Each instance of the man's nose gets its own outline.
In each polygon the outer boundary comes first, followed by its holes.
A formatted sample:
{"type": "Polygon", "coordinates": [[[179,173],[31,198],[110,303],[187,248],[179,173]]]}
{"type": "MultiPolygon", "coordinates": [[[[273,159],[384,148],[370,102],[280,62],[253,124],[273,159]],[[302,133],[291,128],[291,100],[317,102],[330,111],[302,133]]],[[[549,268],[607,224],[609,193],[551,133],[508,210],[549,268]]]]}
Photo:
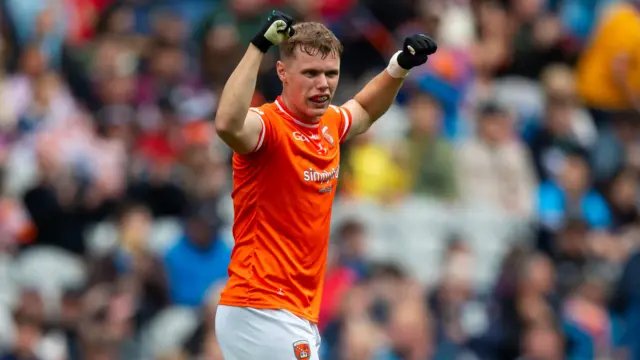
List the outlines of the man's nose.
{"type": "Polygon", "coordinates": [[[326,76],[325,74],[321,74],[317,76],[316,84],[317,88],[325,90],[323,89],[325,89],[329,87],[328,81],[326,76]]]}

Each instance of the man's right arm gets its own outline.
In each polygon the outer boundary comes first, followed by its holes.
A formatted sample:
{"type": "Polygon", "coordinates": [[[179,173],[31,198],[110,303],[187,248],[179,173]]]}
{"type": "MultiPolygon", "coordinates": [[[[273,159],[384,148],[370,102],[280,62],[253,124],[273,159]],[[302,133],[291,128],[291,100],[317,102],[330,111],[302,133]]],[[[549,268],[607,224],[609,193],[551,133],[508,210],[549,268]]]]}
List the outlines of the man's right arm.
{"type": "Polygon", "coordinates": [[[256,34],[242,59],[226,83],[218,107],[215,123],[216,131],[220,138],[237,153],[244,154],[255,151],[260,142],[260,138],[264,136],[263,129],[265,125],[257,113],[248,112],[255,89],[260,64],[265,54],[271,46],[279,44],[286,39],[292,36],[295,32],[292,27],[293,20],[289,15],[273,10],[263,28],[256,34]]]}
{"type": "Polygon", "coordinates": [[[253,151],[258,143],[263,126],[262,122],[258,115],[248,111],[250,106],[256,83],[259,67],[264,55],[256,46],[250,45],[242,59],[226,83],[218,107],[215,123],[216,132],[220,137],[231,149],[240,154],[245,154],[253,151]]]}

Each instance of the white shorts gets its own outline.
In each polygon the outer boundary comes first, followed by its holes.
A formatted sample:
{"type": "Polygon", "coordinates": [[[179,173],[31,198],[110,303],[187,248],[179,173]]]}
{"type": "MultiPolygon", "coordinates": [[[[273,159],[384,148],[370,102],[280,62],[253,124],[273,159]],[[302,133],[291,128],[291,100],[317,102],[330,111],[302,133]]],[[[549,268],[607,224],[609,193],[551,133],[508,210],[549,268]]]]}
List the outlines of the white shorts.
{"type": "Polygon", "coordinates": [[[216,335],[224,360],[319,360],[319,352],[321,340],[317,325],[284,310],[259,309],[219,305],[216,312],[215,325],[216,335]]]}

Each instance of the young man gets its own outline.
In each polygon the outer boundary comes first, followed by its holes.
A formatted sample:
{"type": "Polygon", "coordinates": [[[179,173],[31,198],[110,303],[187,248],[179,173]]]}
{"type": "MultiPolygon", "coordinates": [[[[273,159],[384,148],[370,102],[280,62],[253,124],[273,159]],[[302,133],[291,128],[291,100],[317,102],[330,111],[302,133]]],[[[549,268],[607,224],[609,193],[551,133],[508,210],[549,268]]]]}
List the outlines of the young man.
{"type": "Polygon", "coordinates": [[[220,101],[215,124],[218,135],[234,150],[233,165],[234,189],[232,194],[235,214],[233,230],[235,241],[229,272],[228,284],[222,293],[216,316],[216,332],[225,360],[271,360],[318,359],[320,340],[317,323],[327,256],[331,210],[338,180],[341,143],[367,130],[392,104],[410,68],[426,63],[428,56],[436,51],[436,42],[423,35],[415,35],[405,39],[404,48],[393,56],[387,69],[377,76],[352,99],[342,106],[329,105],[338,84],[342,46],[336,37],[323,24],[308,22],[295,25],[290,17],[274,10],[261,32],[256,35],[243,58],[227,82],[220,101]],[[273,103],[249,109],[259,68],[264,55],[272,45],[280,45],[281,60],[277,64],[277,73],[283,84],[283,94],[273,103]]]}

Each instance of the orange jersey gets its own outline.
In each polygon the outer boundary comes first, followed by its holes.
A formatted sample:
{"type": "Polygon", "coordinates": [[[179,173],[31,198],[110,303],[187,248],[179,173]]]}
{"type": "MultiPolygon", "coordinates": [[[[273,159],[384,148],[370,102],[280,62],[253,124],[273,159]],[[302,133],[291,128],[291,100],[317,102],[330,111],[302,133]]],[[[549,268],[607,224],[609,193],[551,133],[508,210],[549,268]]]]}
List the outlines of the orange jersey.
{"type": "Polygon", "coordinates": [[[233,154],[233,176],[234,188],[232,194],[235,215],[233,229],[235,244],[229,269],[229,280],[221,296],[220,305],[275,309],[283,309],[313,322],[318,322],[322,289],[326,265],[332,206],[340,169],[340,146],[352,124],[350,111],[342,107],[330,106],[317,124],[311,124],[296,120],[285,107],[280,98],[274,102],[250,110],[259,115],[263,125],[258,144],[252,153],[245,155],[233,154]]]}

